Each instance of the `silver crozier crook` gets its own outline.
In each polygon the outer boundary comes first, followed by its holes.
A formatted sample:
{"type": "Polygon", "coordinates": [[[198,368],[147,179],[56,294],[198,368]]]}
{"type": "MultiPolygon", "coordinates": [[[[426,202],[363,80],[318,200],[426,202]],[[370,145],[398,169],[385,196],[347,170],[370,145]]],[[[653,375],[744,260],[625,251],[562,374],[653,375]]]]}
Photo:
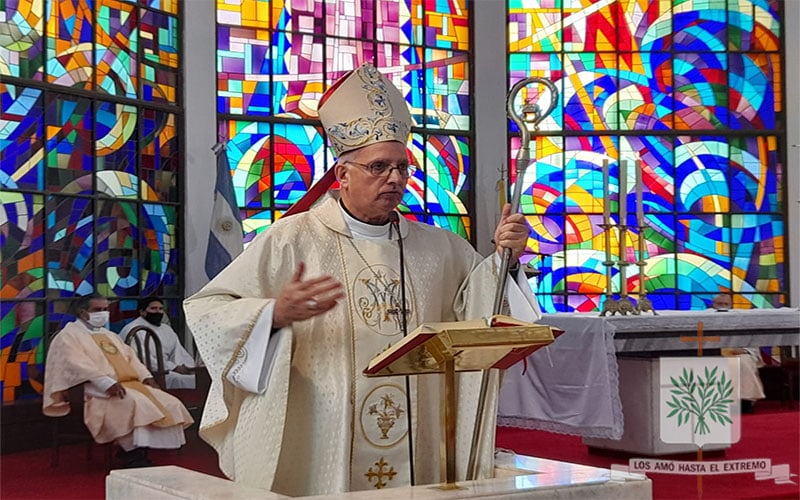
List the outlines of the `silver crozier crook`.
{"type": "MultiPolygon", "coordinates": [[[[515,84],[509,91],[506,105],[508,117],[516,123],[521,135],[521,147],[518,152],[515,164],[517,171],[511,203],[511,214],[518,213],[525,173],[530,163],[530,150],[529,145],[531,137],[527,124],[533,125],[534,132],[539,131],[539,125],[545,118],[551,114],[557,103],[558,97],[558,91],[554,83],[548,79],[540,77],[528,77],[515,84]],[[541,107],[536,102],[537,97],[525,99],[519,114],[515,108],[515,103],[517,96],[522,89],[531,84],[544,85],[550,92],[550,103],[546,110],[542,111],[541,107]]],[[[485,402],[489,385],[489,370],[483,370],[482,379],[468,465],[467,480],[477,480],[476,458],[485,418],[485,402]]],[[[501,314],[504,301],[511,255],[511,249],[505,247],[499,274],[499,278],[494,301],[493,314],[501,314]]]]}

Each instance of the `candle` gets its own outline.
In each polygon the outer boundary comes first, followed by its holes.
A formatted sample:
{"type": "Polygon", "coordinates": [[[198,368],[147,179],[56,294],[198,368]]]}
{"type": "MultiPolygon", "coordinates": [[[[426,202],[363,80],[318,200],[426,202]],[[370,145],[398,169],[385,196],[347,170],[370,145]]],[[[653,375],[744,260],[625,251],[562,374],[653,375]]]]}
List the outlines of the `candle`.
{"type": "Polygon", "coordinates": [[[627,211],[627,201],[626,197],[627,193],[627,164],[626,160],[621,160],[619,164],[619,224],[622,226],[626,225],[627,211]]]}
{"type": "Polygon", "coordinates": [[[640,160],[636,160],[635,164],[636,174],[636,204],[637,224],[640,228],[644,225],[643,206],[643,196],[642,173],[642,168],[640,160]]]}
{"type": "Polygon", "coordinates": [[[604,159],[602,164],[603,180],[603,223],[606,225],[610,225],[610,206],[609,167],[609,163],[608,159],[604,159]]]}

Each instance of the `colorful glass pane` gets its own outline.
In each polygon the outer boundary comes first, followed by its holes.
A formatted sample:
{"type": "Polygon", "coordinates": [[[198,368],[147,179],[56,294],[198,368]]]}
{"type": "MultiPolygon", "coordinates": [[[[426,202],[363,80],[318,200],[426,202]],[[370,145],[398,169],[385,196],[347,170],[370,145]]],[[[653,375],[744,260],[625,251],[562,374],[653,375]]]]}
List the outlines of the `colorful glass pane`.
{"type": "Polygon", "coordinates": [[[273,29],[283,31],[297,32],[320,35],[324,34],[326,25],[325,18],[325,0],[277,0],[271,2],[272,6],[271,23],[273,29]]]}
{"type": "Polygon", "coordinates": [[[270,55],[271,59],[274,86],[273,93],[273,108],[276,115],[288,114],[289,116],[307,118],[309,114],[305,105],[312,103],[317,103],[322,96],[325,89],[324,81],[324,39],[307,34],[287,33],[275,33],[270,55]]]}
{"type": "Polygon", "coordinates": [[[709,51],[714,52],[725,52],[727,45],[727,27],[726,16],[727,0],[675,0],[673,4],[673,30],[672,37],[674,50],[678,51],[699,52],[709,51]]]}
{"type": "Polygon", "coordinates": [[[364,63],[368,63],[373,64],[375,57],[375,44],[371,41],[342,39],[338,38],[326,38],[325,41],[327,58],[326,63],[328,82],[328,86],[350,71],[357,68],[364,63]]]}
{"type": "Polygon", "coordinates": [[[96,290],[106,297],[129,296],[139,295],[139,266],[138,251],[140,246],[137,205],[133,203],[102,199],[97,202],[97,215],[95,226],[96,248],[95,252],[96,264],[96,290]]]}
{"type": "Polygon", "coordinates": [[[94,69],[92,49],[94,16],[92,0],[53,0],[47,3],[52,8],[47,18],[47,82],[66,87],[93,90],[94,69]]]}
{"type": "Polygon", "coordinates": [[[40,302],[25,301],[17,302],[1,301],[0,306],[0,354],[2,358],[0,377],[3,395],[3,403],[13,403],[14,401],[40,398],[43,391],[43,366],[45,354],[44,335],[44,304],[40,302]]]}
{"type": "Polygon", "coordinates": [[[618,31],[616,47],[611,51],[629,52],[633,55],[637,55],[641,52],[650,53],[669,50],[671,48],[672,20],[671,11],[673,0],[619,0],[618,5],[617,29],[618,31]]]}
{"type": "Polygon", "coordinates": [[[702,53],[682,53],[674,55],[673,63],[675,128],[686,130],[711,129],[726,128],[729,124],[728,116],[730,112],[728,105],[728,77],[727,58],[724,54],[702,53]]]}
{"type": "MultiPolygon", "coordinates": [[[[677,220],[677,226],[676,238],[678,242],[677,249],[682,256],[686,257],[690,256],[696,262],[703,262],[697,266],[705,273],[709,273],[712,268],[714,273],[720,277],[713,278],[721,283],[723,278],[727,280],[724,284],[726,289],[730,289],[730,274],[729,270],[731,241],[729,225],[726,220],[727,214],[705,214],[703,215],[679,216],[677,220]]],[[[687,285],[684,289],[681,281],[683,277],[679,276],[678,283],[679,288],[689,291],[693,288],[687,285]]],[[[687,279],[695,280],[691,274],[687,279]]]]}
{"type": "MultiPolygon", "coordinates": [[[[412,11],[417,14],[415,7],[419,2],[418,0],[410,1],[405,0],[401,1],[380,1],[375,4],[377,27],[374,39],[390,44],[409,45],[414,43],[414,39],[412,21],[412,11]]],[[[378,65],[383,67],[383,63],[378,65]]]]}
{"type": "Polygon", "coordinates": [[[615,2],[598,2],[594,0],[563,0],[561,35],[562,50],[569,52],[578,52],[613,51],[617,46],[617,10],[620,6],[615,2]]]}
{"type": "Polygon", "coordinates": [[[253,115],[269,115],[271,111],[270,56],[270,35],[267,31],[242,28],[220,26],[218,30],[217,45],[217,109],[219,113],[253,115]]]}
{"type": "Polygon", "coordinates": [[[520,146],[520,138],[512,137],[511,154],[513,167],[509,181],[512,186],[518,174],[518,169],[524,169],[524,175],[520,205],[521,212],[536,215],[561,213],[565,212],[564,185],[564,138],[552,136],[540,136],[535,138],[535,143],[529,145],[531,158],[536,160],[528,166],[516,166],[516,160],[520,146]]]}
{"type": "Polygon", "coordinates": [[[337,0],[325,3],[325,31],[327,35],[364,40],[372,40],[375,27],[375,3],[358,0],[337,0]]]}
{"type": "Polygon", "coordinates": [[[3,9],[0,9],[0,67],[6,75],[22,78],[40,80],[42,79],[45,58],[44,49],[44,5],[45,1],[17,0],[5,0],[3,9]]]}
{"type": "Polygon", "coordinates": [[[462,130],[470,130],[470,114],[469,69],[468,54],[436,49],[425,49],[425,86],[427,101],[424,125],[431,128],[462,130]]]}
{"type": "Polygon", "coordinates": [[[425,73],[422,67],[425,50],[419,47],[414,47],[403,45],[377,44],[377,50],[378,66],[387,77],[400,91],[405,98],[415,124],[420,125],[425,123],[424,114],[423,97],[425,93],[425,73]]]}
{"type": "Polygon", "coordinates": [[[143,200],[152,201],[179,202],[179,189],[177,172],[181,163],[178,132],[176,126],[176,115],[159,110],[145,109],[142,113],[142,136],[140,156],[140,176],[141,182],[140,195],[143,200]]]}
{"type": "Polygon", "coordinates": [[[783,286],[785,270],[785,224],[780,214],[731,214],[731,250],[735,280],[732,285],[735,292],[762,292],[776,293],[786,291],[783,286]]]}
{"type": "Polygon", "coordinates": [[[144,9],[140,9],[139,37],[142,48],[142,58],[140,68],[140,77],[142,81],[142,99],[148,102],[156,102],[169,105],[173,105],[177,102],[178,64],[179,25],[176,17],[144,9]]]}
{"type": "Polygon", "coordinates": [[[138,197],[138,181],[136,167],[138,149],[137,144],[137,108],[133,106],[103,102],[99,102],[96,107],[95,118],[95,135],[96,167],[98,171],[98,190],[112,196],[133,197],[138,197]],[[100,189],[100,178],[107,179],[107,189],[100,189]],[[116,171],[117,182],[107,175],[109,170],[116,171]]]}
{"type": "Polygon", "coordinates": [[[94,127],[92,111],[92,102],[88,99],[50,93],[47,97],[45,112],[46,162],[46,188],[50,191],[58,191],[71,194],[89,194],[92,189],[93,150],[92,131],[94,127]]]}
{"type": "Polygon", "coordinates": [[[426,211],[432,214],[453,214],[466,215],[468,198],[471,190],[469,182],[470,174],[470,151],[468,138],[464,137],[432,135],[427,137],[425,161],[426,211]]]}
{"type": "Polygon", "coordinates": [[[458,216],[440,215],[432,214],[423,222],[450,231],[466,239],[471,238],[471,219],[467,216],[458,216]]]}
{"type": "Polygon", "coordinates": [[[729,0],[728,7],[728,25],[729,46],[730,50],[753,51],[780,51],[781,24],[779,14],[781,10],[781,0],[729,0]]]}
{"type": "Polygon", "coordinates": [[[88,294],[94,292],[94,263],[95,257],[94,250],[95,232],[93,203],[92,199],[60,196],[49,196],[46,201],[46,238],[47,296],[54,298],[88,294]]]}
{"type": "Polygon", "coordinates": [[[10,191],[0,191],[0,203],[2,203],[2,216],[0,216],[0,298],[5,299],[44,298],[44,196],[10,191]]]}
{"type": "MultiPolygon", "coordinates": [[[[539,130],[544,131],[559,130],[563,125],[564,115],[562,103],[564,98],[560,88],[563,84],[559,81],[563,75],[561,55],[552,54],[510,54],[508,63],[509,75],[509,88],[529,77],[546,78],[554,82],[559,90],[558,103],[552,113],[539,124],[539,130]]],[[[518,93],[518,100],[529,100],[534,103],[538,103],[540,90],[531,86],[527,86],[518,93]]],[[[519,132],[516,124],[509,119],[510,128],[511,132],[519,132]]],[[[515,109],[520,109],[519,104],[515,104],[515,109]]]]}
{"type": "MultiPolygon", "coordinates": [[[[144,5],[154,9],[157,9],[167,13],[174,14],[178,14],[179,6],[179,0],[140,0],[142,5],[144,5]]],[[[133,0],[126,0],[131,1],[133,0]]]]}
{"type": "Polygon", "coordinates": [[[781,80],[775,77],[780,71],[780,57],[775,54],[730,54],[728,79],[729,83],[729,103],[731,115],[730,127],[735,128],[774,129],[776,125],[776,98],[780,96],[779,88],[775,84],[781,80]]]}
{"type": "Polygon", "coordinates": [[[736,137],[729,139],[730,147],[730,164],[729,179],[731,203],[731,210],[735,212],[758,212],[779,213],[782,209],[784,197],[782,179],[786,175],[780,162],[781,157],[778,138],[774,136],[736,137]]]}
{"type": "Polygon", "coordinates": [[[0,186],[6,189],[23,189],[44,190],[44,125],[43,92],[37,89],[22,87],[0,83],[0,101],[2,105],[2,113],[0,117],[0,186]]]}
{"type": "Polygon", "coordinates": [[[137,98],[137,71],[138,31],[136,25],[135,8],[129,4],[119,0],[103,0],[98,6],[95,29],[96,33],[95,71],[97,72],[97,85],[100,90],[111,95],[137,98]]]}
{"type": "Polygon", "coordinates": [[[177,219],[178,209],[174,206],[159,204],[144,203],[142,207],[141,222],[140,226],[139,260],[141,267],[140,293],[144,296],[165,296],[176,295],[180,293],[179,282],[179,251],[177,229],[177,219]]]}
{"type": "Polygon", "coordinates": [[[246,246],[248,244],[254,239],[256,235],[267,229],[272,223],[272,212],[267,210],[258,211],[256,210],[241,210],[240,213],[243,227],[244,237],[243,241],[246,246]]]}
{"type": "Polygon", "coordinates": [[[324,141],[316,127],[310,126],[283,124],[274,124],[271,145],[272,151],[270,155],[273,162],[274,184],[274,203],[276,207],[287,208],[300,199],[308,190],[315,181],[322,177],[326,163],[324,141]]]}
{"type": "Polygon", "coordinates": [[[227,141],[227,157],[232,173],[232,182],[238,207],[267,208],[272,207],[272,191],[273,181],[271,173],[269,140],[271,133],[271,127],[269,123],[237,121],[229,121],[226,128],[223,124],[221,129],[227,141]]]}
{"type": "Polygon", "coordinates": [[[508,0],[507,4],[508,10],[508,35],[509,51],[513,53],[522,52],[548,52],[562,49],[560,38],[562,21],[559,0],[508,0]]]}
{"type": "Polygon", "coordinates": [[[675,209],[679,212],[708,212],[721,213],[729,211],[729,193],[727,179],[729,146],[726,139],[722,137],[683,137],[678,139],[675,149],[675,186],[676,192],[675,209]]]}
{"type": "Polygon", "coordinates": [[[572,76],[564,81],[563,95],[564,115],[564,128],[570,130],[591,130],[618,129],[618,117],[616,113],[604,114],[606,107],[616,100],[618,95],[617,71],[615,67],[617,61],[616,54],[583,52],[564,54],[563,63],[565,70],[572,76]]]}
{"type": "Polygon", "coordinates": [[[423,0],[425,14],[421,28],[424,34],[421,38],[426,45],[444,49],[463,50],[469,50],[469,15],[467,7],[467,0],[423,0]]]}
{"type": "Polygon", "coordinates": [[[217,0],[216,4],[217,14],[217,22],[224,25],[245,27],[262,28],[266,29],[270,27],[270,0],[217,0]]]}

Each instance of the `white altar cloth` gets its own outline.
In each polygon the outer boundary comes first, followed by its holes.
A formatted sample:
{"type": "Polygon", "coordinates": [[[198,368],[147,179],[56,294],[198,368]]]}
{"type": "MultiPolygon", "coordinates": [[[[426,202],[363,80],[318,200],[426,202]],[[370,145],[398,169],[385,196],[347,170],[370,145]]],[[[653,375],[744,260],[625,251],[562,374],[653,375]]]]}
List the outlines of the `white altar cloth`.
{"type": "Polygon", "coordinates": [[[698,321],[704,322],[704,335],[720,335],[720,341],[704,343],[708,348],[731,347],[751,347],[800,344],[800,309],[775,309],[733,310],[727,312],[707,311],[658,311],[658,315],[618,316],[601,317],[598,313],[571,313],[545,314],[539,323],[561,328],[566,332],[551,345],[532,354],[527,360],[527,371],[523,374],[523,364],[517,364],[506,371],[499,396],[498,425],[512,427],[541,430],[592,438],[619,439],[623,431],[623,410],[620,401],[616,354],[626,352],[652,352],[696,349],[696,345],[680,341],[680,335],[695,335],[698,321]]]}
{"type": "Polygon", "coordinates": [[[614,327],[596,314],[545,314],[539,323],[556,327],[566,331],[553,344],[534,353],[527,358],[527,370],[521,362],[506,370],[499,395],[498,426],[544,430],[558,433],[600,438],[619,439],[623,431],[623,418],[618,387],[618,372],[614,344],[614,327]]]}

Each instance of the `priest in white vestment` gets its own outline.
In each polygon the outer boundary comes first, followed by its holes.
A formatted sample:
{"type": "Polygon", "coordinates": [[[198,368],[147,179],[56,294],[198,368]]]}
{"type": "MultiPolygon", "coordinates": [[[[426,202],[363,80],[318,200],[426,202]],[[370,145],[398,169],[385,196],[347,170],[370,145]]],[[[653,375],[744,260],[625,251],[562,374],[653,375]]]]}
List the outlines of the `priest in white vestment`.
{"type": "MultiPolygon", "coordinates": [[[[123,327],[118,336],[125,342],[129,333],[138,327],[146,327],[153,331],[160,341],[162,349],[162,357],[163,367],[166,372],[165,381],[167,389],[195,389],[194,360],[181,344],[177,334],[169,324],[163,322],[164,313],[163,302],[158,297],[148,297],[140,301],[139,308],[140,316],[136,318],[123,327]]],[[[157,366],[156,351],[152,346],[149,351],[151,366],[157,366]]],[[[143,350],[147,350],[144,345],[145,339],[145,332],[141,330],[135,334],[139,339],[143,350]]],[[[136,352],[138,344],[132,340],[129,344],[136,352]]]]}
{"type": "Polygon", "coordinates": [[[76,305],[78,320],[67,324],[53,339],[47,353],[44,386],[43,412],[48,416],[59,417],[69,414],[71,404],[83,404],[85,424],[97,443],[116,442],[123,451],[118,455],[124,466],[144,466],[151,465],[146,455],[147,448],[175,449],[185,444],[184,429],[194,423],[192,418],[182,403],[176,398],[159,389],[151,374],[128,346],[123,343],[115,333],[104,327],[109,318],[108,300],[100,295],[91,295],[78,300],[76,305]],[[77,384],[84,384],[84,402],[71,402],[66,399],[67,391],[77,384]]]}
{"type": "MultiPolygon", "coordinates": [[[[742,413],[752,413],[755,402],[765,398],[763,384],[760,377],[759,370],[764,364],[758,348],[734,348],[721,348],[721,355],[727,357],[737,357],[739,361],[739,380],[740,398],[742,402],[742,413]]],[[[729,311],[732,307],[732,297],[728,294],[722,293],[713,298],[712,307],[719,311],[729,311]]]]}
{"type": "MultiPolygon", "coordinates": [[[[306,213],[284,217],[259,236],[230,265],[184,304],[187,322],[213,381],[199,432],[218,452],[221,470],[235,481],[295,496],[440,482],[440,376],[434,376],[367,378],[361,374],[371,358],[402,338],[403,288],[408,331],[422,323],[474,319],[491,315],[500,259],[497,253],[483,259],[465,240],[449,231],[391,216],[402,198],[411,171],[406,146],[412,122],[405,100],[389,80],[370,65],[364,65],[339,80],[322,98],[318,114],[338,157],[335,172],[340,185],[340,200],[329,197],[306,213]],[[406,280],[401,280],[398,234],[402,237],[406,280]]],[[[457,478],[465,479],[481,377],[477,372],[457,376],[457,478]]],[[[529,234],[523,218],[506,207],[494,236],[498,249],[511,248],[514,263],[524,249],[529,234]]],[[[481,477],[492,476],[497,389],[496,377],[487,395],[485,424],[477,464],[481,477]]],[[[512,315],[529,322],[538,319],[538,309],[522,272],[510,282],[508,294],[512,315]]]]}

